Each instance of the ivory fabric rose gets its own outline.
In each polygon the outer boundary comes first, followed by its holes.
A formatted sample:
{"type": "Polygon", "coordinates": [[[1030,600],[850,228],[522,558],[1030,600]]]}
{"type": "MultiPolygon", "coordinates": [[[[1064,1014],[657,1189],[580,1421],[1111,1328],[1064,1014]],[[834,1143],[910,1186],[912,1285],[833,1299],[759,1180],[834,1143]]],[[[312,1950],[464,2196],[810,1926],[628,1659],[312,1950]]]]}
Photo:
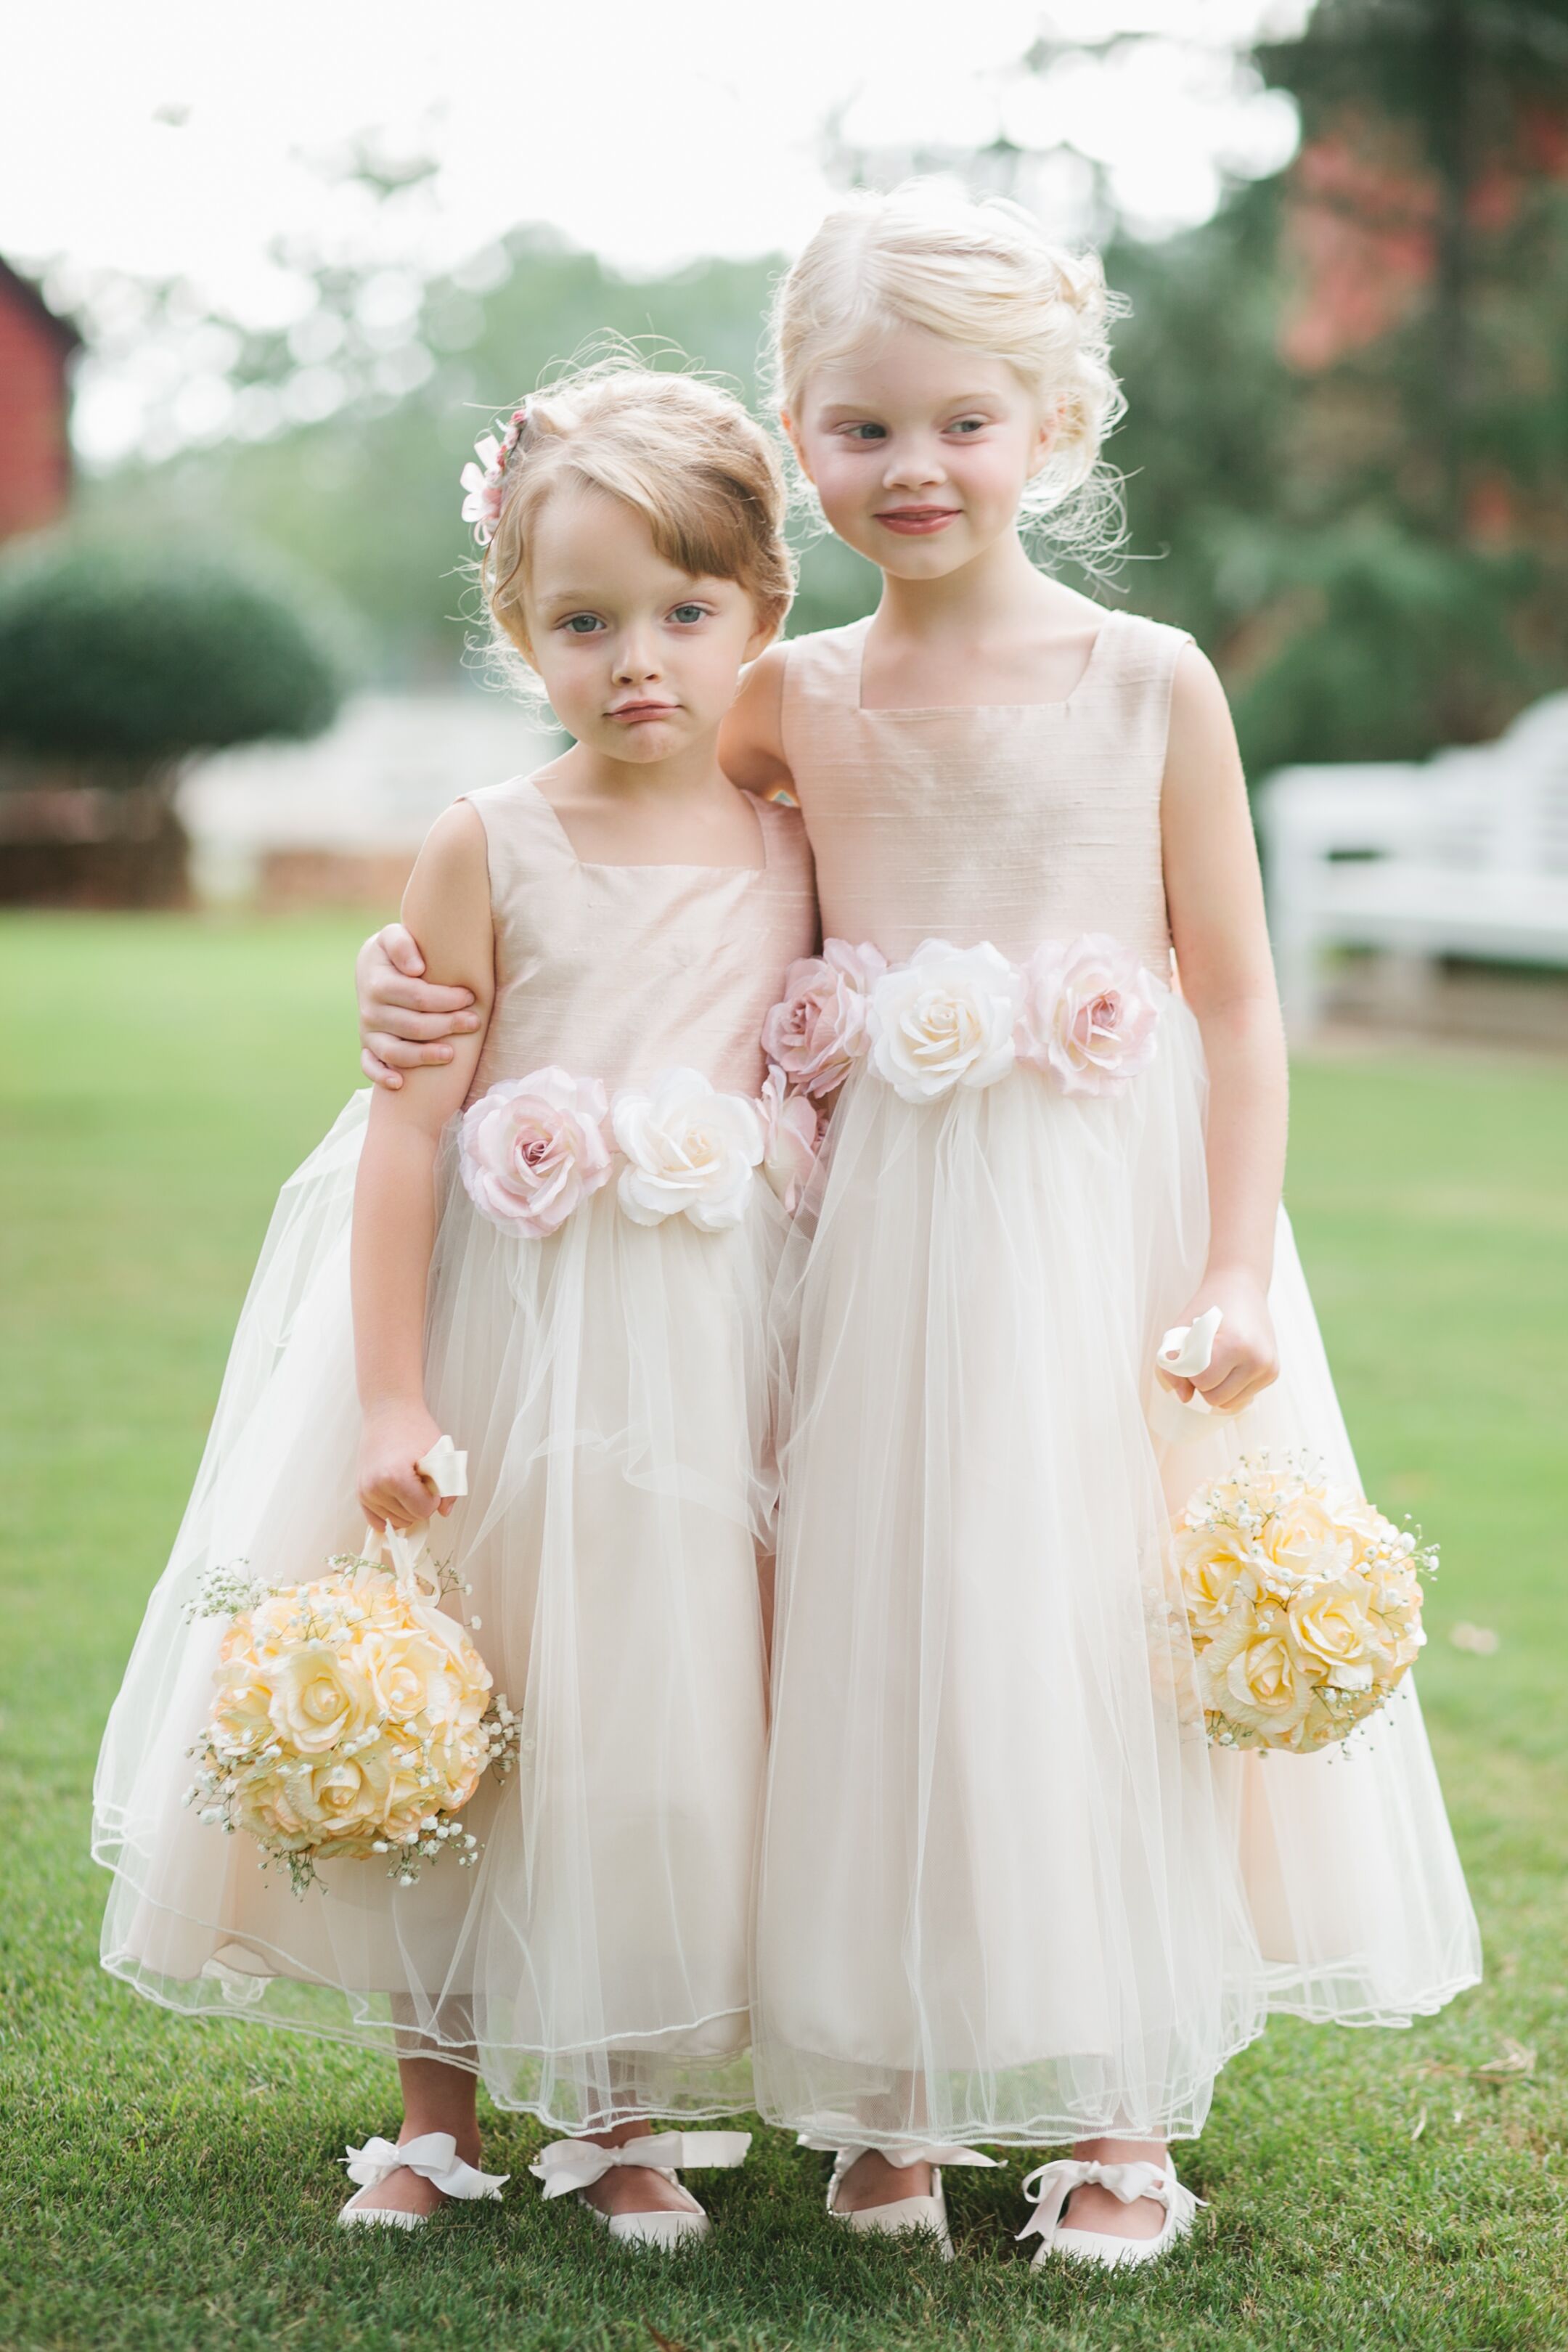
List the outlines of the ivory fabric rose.
{"type": "Polygon", "coordinates": [[[1273,1603],[1258,1607],[1245,1601],[1234,1606],[1227,1622],[1197,1657],[1199,1685],[1206,1705],[1247,1731],[1268,1735],[1273,1743],[1285,1744],[1307,1717],[1315,1696],[1312,1676],[1292,1640],[1287,1612],[1273,1603]]]}
{"type": "Polygon", "coordinates": [[[303,1642],[280,1657],[274,1678],[269,1714],[275,1735],[298,1755],[313,1755],[331,1750],[374,1725],[379,1712],[371,1685],[353,1657],[331,1641],[319,1639],[303,1642]]]}
{"type": "Polygon", "coordinates": [[[1178,1530],[1173,1539],[1173,1556],[1181,1583],[1188,1621],[1194,1634],[1211,1638],[1226,1622],[1240,1580],[1248,1575],[1248,1540],[1237,1531],[1223,1526],[1178,1530]]]}
{"type": "Polygon", "coordinates": [[[269,1743],[274,1736],[270,1713],[274,1693],[271,1683],[264,1669],[240,1657],[219,1668],[217,1695],[214,1701],[210,1727],[211,1738],[220,1753],[242,1754],[269,1743]]]}
{"type": "Polygon", "coordinates": [[[1321,1669],[1321,1677],[1331,1688],[1351,1692],[1367,1690],[1374,1680],[1371,1654],[1374,1635],[1366,1612],[1364,1586],[1357,1580],[1348,1577],[1306,1587],[1292,1597],[1287,1611],[1293,1640],[1310,1669],[1321,1669]]]}
{"type": "Polygon", "coordinates": [[[1105,934],[1087,934],[1069,941],[1043,943],[1025,966],[1023,1002],[1017,1031],[1018,1059],[1046,1073],[1061,1093],[1096,1096],[1110,1093],[1149,1066],[1156,1050],[1163,990],[1132,951],[1105,934]]]}
{"type": "Polygon", "coordinates": [[[775,1065],[769,1071],[758,1106],[763,1126],[763,1146],[761,1168],[771,1188],[789,1215],[794,1215],[816,1162],[822,1121],[815,1102],[804,1092],[790,1093],[784,1070],[775,1065]]]}
{"type": "Polygon", "coordinates": [[[616,1095],[611,1114],[615,1138],[625,1160],[616,1187],[622,1211],[635,1223],[649,1226],[681,1214],[700,1230],[712,1232],[738,1224],[744,1215],[750,1183],[763,1153],[763,1122],[754,1104],[742,1097],[719,1093],[703,1075],[689,1069],[677,1069],[661,1076],[651,1090],[626,1088],[616,1095]]]}
{"type": "Polygon", "coordinates": [[[1351,1547],[1323,1494],[1309,1489],[1282,1499],[1259,1531],[1258,1541],[1269,1569],[1275,1571],[1285,1593],[1292,1590],[1299,1580],[1337,1579],[1351,1564],[1351,1547]]]}
{"type": "Polygon", "coordinates": [[[820,957],[795,960],[785,975],[784,998],[766,1014],[762,1034],[763,1051],[799,1088],[819,1099],[837,1090],[868,1049],[867,1021],[869,992],[886,968],[886,959],[873,947],[829,939],[820,957]]]}
{"type": "Polygon", "coordinates": [[[555,1232],[582,1202],[609,1181],[612,1159],[603,1129],[608,1109],[604,1087],[597,1079],[577,1079],[563,1069],[550,1066],[519,1079],[497,1083],[464,1112],[459,1140],[459,1167],[463,1184],[476,1205],[500,1226],[542,1239],[555,1232]]]}
{"type": "Polygon", "coordinates": [[[871,992],[868,1013],[871,1066],[902,1099],[914,1103],[933,1102],[959,1086],[984,1088],[1007,1074],[1015,1060],[1014,1033],[1021,1007],[1021,978],[989,942],[964,950],[935,939],[923,943],[908,963],[883,973],[871,992]]]}

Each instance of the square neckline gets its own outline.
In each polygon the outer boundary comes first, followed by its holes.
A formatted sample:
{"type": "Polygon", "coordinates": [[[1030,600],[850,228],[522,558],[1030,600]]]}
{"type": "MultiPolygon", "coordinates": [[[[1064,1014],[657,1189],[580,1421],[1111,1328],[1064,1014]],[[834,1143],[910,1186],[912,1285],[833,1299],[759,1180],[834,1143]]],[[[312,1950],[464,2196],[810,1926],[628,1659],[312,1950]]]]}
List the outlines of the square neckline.
{"type": "Polygon", "coordinates": [[[1117,609],[1107,608],[1081,670],[1068,696],[1053,700],[1025,702],[981,702],[953,705],[878,708],[864,704],[864,654],[874,614],[857,625],[860,632],[856,653],[854,689],[854,708],[858,716],[872,719],[927,719],[961,716],[972,719],[989,712],[1010,715],[1030,710],[1069,715],[1073,705],[1089,682],[1100,663],[1110,626],[1124,617],[1117,609]]]}
{"type": "Polygon", "coordinates": [[[606,861],[584,859],[577,850],[561,816],[531,775],[520,780],[542,809],[568,856],[580,869],[595,872],[733,875],[767,874],[773,863],[768,828],[754,795],[743,794],[750,806],[763,853],[761,864],[714,864],[686,861],[606,861]]]}

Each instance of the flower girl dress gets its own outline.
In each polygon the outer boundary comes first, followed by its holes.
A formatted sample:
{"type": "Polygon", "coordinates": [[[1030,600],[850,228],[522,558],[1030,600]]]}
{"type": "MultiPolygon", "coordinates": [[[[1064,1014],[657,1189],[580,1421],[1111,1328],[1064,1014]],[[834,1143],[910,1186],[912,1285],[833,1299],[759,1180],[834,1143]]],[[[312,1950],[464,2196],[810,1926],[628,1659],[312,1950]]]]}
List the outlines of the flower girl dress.
{"type": "Polygon", "coordinates": [[[765,862],[755,868],[584,864],[534,784],[516,780],[471,796],[486,827],[496,945],[497,999],[469,1100],[539,1069],[603,1084],[632,1152],[546,1236],[495,1222],[464,1187],[457,1119],[442,1139],[426,1354],[429,1409],[468,1455],[469,1496],[432,1528],[433,1550],[472,1587],[466,1607],[486,1664],[522,1717],[518,1769],[482,1785],[461,1818],[483,1843],[477,1868],[437,1862],[410,1886],[392,1884],[384,1860],[329,1860],[302,1898],[244,1834],[230,1837],[182,1806],[224,1627],[184,1613],[208,1570],[240,1560],[271,1584],[301,1582],[363,1539],[354,1493],[358,1432],[348,1267],[352,1196],[369,1096],[359,1095],[282,1192],[243,1312],[197,1485],[108,1724],[96,1782],[94,1854],[115,1873],[101,1941],[104,1966],[157,2001],[192,2014],[235,2016],[474,2067],[501,2104],[530,2109],[568,2131],[638,2115],[712,2116],[749,2103],[747,1947],[766,1706],[755,1547],[770,1538],[776,1492],[762,1335],[787,1216],[745,1150],[721,1151],[705,1194],[660,1198],[657,1129],[663,1074],[683,1067],[732,1099],[712,1126],[745,1133],[762,1082],[759,1026],[789,964],[816,936],[809,852],[795,812],[759,806],[765,862]]]}
{"type": "Polygon", "coordinates": [[[796,1074],[847,1072],[779,1278],[782,1501],[772,1744],[761,1861],[753,2049],[763,2110],[830,2144],[1046,2143],[1100,2133],[1191,2137],[1202,2127],[1217,2069],[1278,2011],[1353,2024],[1406,2024],[1478,1979],[1478,1935],[1410,1684],[1344,1748],[1316,1756],[1211,1751],[1164,1545],[1171,1514],[1247,1450],[1306,1447],[1347,1482],[1356,1472],[1288,1223],[1281,1214],[1272,1293],[1281,1378],[1239,1417],[1195,1420],[1190,1442],[1167,1442],[1151,1391],[1154,1352],[1201,1279],[1207,1249],[1204,1051],[1194,1013],[1173,991],[1159,808],[1178,632],[1112,613],[1069,699],[1043,706],[868,711],[859,695],[865,622],[789,646],[784,739],[813,846],[829,961],[766,1033],[796,1074]]]}

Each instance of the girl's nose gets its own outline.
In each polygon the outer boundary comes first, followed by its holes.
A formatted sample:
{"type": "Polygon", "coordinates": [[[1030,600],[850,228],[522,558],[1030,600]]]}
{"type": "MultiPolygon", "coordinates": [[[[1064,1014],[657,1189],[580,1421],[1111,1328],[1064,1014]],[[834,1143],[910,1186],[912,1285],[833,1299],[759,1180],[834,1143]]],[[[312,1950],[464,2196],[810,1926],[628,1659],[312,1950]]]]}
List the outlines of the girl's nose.
{"type": "Polygon", "coordinates": [[[884,486],[888,488],[922,488],[942,484],[947,478],[937,445],[920,438],[912,437],[895,443],[885,470],[884,486]]]}
{"type": "Polygon", "coordinates": [[[615,677],[620,682],[640,682],[657,676],[660,667],[656,641],[639,631],[625,635],[616,649],[614,669],[615,677]]]}

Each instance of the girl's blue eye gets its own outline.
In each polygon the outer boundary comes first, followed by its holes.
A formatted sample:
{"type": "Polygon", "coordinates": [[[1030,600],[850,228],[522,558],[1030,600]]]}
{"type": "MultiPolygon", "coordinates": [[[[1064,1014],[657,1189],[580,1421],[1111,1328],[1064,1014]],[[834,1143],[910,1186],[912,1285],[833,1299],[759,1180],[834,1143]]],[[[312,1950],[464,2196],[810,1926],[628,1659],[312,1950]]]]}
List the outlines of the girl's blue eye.
{"type": "Polygon", "coordinates": [[[951,429],[959,433],[973,435],[983,429],[987,420],[976,417],[967,417],[956,421],[951,429]]]}
{"type": "Polygon", "coordinates": [[[671,618],[681,624],[696,624],[707,617],[707,608],[698,604],[684,604],[673,608],[671,618]]]}
{"type": "Polygon", "coordinates": [[[602,625],[595,615],[584,614],[570,615],[564,624],[565,628],[572,633],[583,635],[597,630],[602,625]]]}
{"type": "Polygon", "coordinates": [[[847,429],[848,438],[868,440],[885,437],[887,429],[874,423],[850,425],[847,429]]]}

